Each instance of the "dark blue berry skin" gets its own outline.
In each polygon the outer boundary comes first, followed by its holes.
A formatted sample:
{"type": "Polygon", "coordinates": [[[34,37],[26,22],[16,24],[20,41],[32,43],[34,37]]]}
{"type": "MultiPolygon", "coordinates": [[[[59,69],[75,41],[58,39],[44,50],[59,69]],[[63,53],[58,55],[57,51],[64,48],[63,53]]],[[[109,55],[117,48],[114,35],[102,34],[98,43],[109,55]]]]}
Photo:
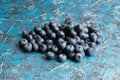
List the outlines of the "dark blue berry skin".
{"type": "Polygon", "coordinates": [[[39,31],[38,30],[38,34],[42,37],[45,37],[46,36],[46,32],[42,29],[39,31]]]}
{"type": "Polygon", "coordinates": [[[87,43],[83,45],[83,49],[86,50],[90,47],[89,46],[87,43]]]}
{"type": "Polygon", "coordinates": [[[98,37],[97,36],[95,33],[91,33],[90,36],[90,38],[92,42],[96,42],[98,37]]]}
{"type": "Polygon", "coordinates": [[[77,34],[72,28],[69,33],[69,36],[73,37],[77,35],[77,34]]]}
{"type": "Polygon", "coordinates": [[[64,54],[59,54],[58,57],[58,61],[61,62],[65,61],[67,58],[68,57],[64,54]]]}
{"type": "Polygon", "coordinates": [[[33,39],[33,36],[30,34],[26,36],[26,39],[30,40],[33,39]]]}
{"type": "Polygon", "coordinates": [[[75,45],[76,43],[76,39],[70,37],[66,37],[66,41],[67,40],[69,44],[75,45]]]}
{"type": "Polygon", "coordinates": [[[46,31],[46,32],[50,30],[49,25],[48,23],[45,23],[43,27],[41,28],[46,31]]]}
{"type": "Polygon", "coordinates": [[[50,49],[50,51],[57,53],[58,51],[58,47],[54,45],[52,45],[50,49]]]}
{"type": "Polygon", "coordinates": [[[60,41],[62,42],[58,42],[58,46],[60,49],[64,49],[66,47],[67,43],[64,41],[60,41]]]}
{"type": "Polygon", "coordinates": [[[19,44],[21,47],[29,42],[28,41],[27,39],[23,39],[19,41],[19,44]]]}
{"type": "Polygon", "coordinates": [[[65,37],[65,33],[62,31],[58,31],[56,32],[58,39],[60,37],[64,38],[65,37]]]}
{"type": "Polygon", "coordinates": [[[73,58],[75,54],[76,53],[68,53],[67,56],[69,59],[73,59],[73,58]]]}
{"type": "Polygon", "coordinates": [[[41,29],[41,27],[35,27],[34,30],[37,34],[41,29]]]}
{"type": "Polygon", "coordinates": [[[86,57],[87,56],[91,56],[93,53],[94,49],[89,47],[85,52],[86,57]]]}
{"type": "Polygon", "coordinates": [[[76,36],[75,35],[76,43],[80,43],[81,40],[80,37],[76,36]]]}
{"type": "Polygon", "coordinates": [[[48,39],[48,40],[45,41],[46,44],[51,45],[53,44],[53,40],[48,39]]]}
{"type": "Polygon", "coordinates": [[[52,31],[54,32],[59,31],[59,29],[58,24],[54,22],[50,22],[49,26],[52,31]]]}
{"type": "Polygon", "coordinates": [[[72,53],[74,50],[74,46],[72,45],[67,45],[65,49],[67,53],[72,53]]]}
{"type": "Polygon", "coordinates": [[[96,43],[98,46],[101,42],[101,38],[98,38],[96,42],[96,43]]]}
{"type": "Polygon", "coordinates": [[[55,59],[55,54],[56,53],[49,51],[45,53],[46,59],[50,60],[55,59]]]}
{"type": "Polygon", "coordinates": [[[80,25],[76,25],[74,28],[76,32],[80,33],[81,31],[82,33],[82,27],[84,27],[80,25]]]}
{"type": "Polygon", "coordinates": [[[83,55],[79,53],[76,53],[73,58],[74,61],[79,62],[83,57],[83,55]]]}
{"type": "Polygon", "coordinates": [[[63,38],[58,38],[58,42],[61,42],[65,41],[63,38]]]}
{"type": "Polygon", "coordinates": [[[42,38],[40,38],[36,40],[36,43],[39,45],[44,42],[44,39],[42,38]]]}
{"type": "Polygon", "coordinates": [[[30,43],[26,43],[23,47],[24,51],[28,52],[32,51],[32,44],[30,43]]]}
{"type": "Polygon", "coordinates": [[[75,44],[75,52],[79,53],[83,52],[83,47],[82,46],[77,44],[76,46],[75,44]]]}
{"type": "Polygon", "coordinates": [[[52,39],[55,39],[56,38],[56,34],[55,33],[51,33],[49,37],[52,39]]]}
{"type": "Polygon", "coordinates": [[[91,43],[90,39],[86,39],[85,42],[85,43],[90,44],[91,43]]]}
{"type": "Polygon", "coordinates": [[[37,34],[33,31],[31,31],[28,33],[32,35],[33,36],[37,34]]]}
{"type": "Polygon", "coordinates": [[[32,44],[37,42],[36,41],[35,39],[34,39],[32,39],[28,41],[32,44]]]}
{"type": "Polygon", "coordinates": [[[91,42],[89,45],[90,47],[95,48],[96,48],[96,43],[95,42],[91,42]]]}
{"type": "Polygon", "coordinates": [[[80,31],[79,36],[81,39],[85,39],[89,37],[89,35],[87,33],[81,32],[80,31]]]}
{"type": "Polygon", "coordinates": [[[63,31],[64,31],[64,30],[67,25],[68,24],[61,24],[61,26],[59,26],[59,29],[63,31]]]}
{"type": "Polygon", "coordinates": [[[40,45],[39,43],[39,47],[38,51],[43,53],[46,52],[47,48],[47,46],[45,44],[41,43],[40,45]]]}
{"type": "Polygon", "coordinates": [[[22,33],[22,37],[25,38],[26,38],[26,36],[30,33],[28,31],[24,30],[22,33]]]}
{"type": "Polygon", "coordinates": [[[82,39],[81,39],[79,44],[84,45],[85,43],[86,42],[82,39]]]}
{"type": "Polygon", "coordinates": [[[34,43],[32,43],[32,49],[33,51],[37,51],[39,48],[38,44],[34,43]]]}

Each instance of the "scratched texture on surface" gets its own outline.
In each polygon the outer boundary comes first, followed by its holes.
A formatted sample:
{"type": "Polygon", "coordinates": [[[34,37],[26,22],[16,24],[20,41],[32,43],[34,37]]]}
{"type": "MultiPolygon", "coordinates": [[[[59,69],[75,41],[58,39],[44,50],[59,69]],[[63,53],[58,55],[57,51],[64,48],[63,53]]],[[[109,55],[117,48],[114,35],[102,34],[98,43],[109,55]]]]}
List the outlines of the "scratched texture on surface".
{"type": "Polygon", "coordinates": [[[120,0],[0,0],[0,80],[120,80],[120,0]],[[21,38],[21,31],[26,30],[30,30],[34,28],[34,26],[37,26],[42,25],[43,22],[46,22],[52,19],[59,21],[64,21],[67,16],[71,16],[74,20],[76,22],[90,22],[96,25],[100,26],[103,33],[102,44],[98,47],[97,48],[94,54],[94,56],[90,57],[85,57],[80,63],[76,63],[69,60],[65,61],[64,63],[60,63],[54,60],[50,61],[45,60],[43,55],[39,53],[35,52],[29,53],[25,53],[20,50],[18,46],[18,42],[21,38]]]}

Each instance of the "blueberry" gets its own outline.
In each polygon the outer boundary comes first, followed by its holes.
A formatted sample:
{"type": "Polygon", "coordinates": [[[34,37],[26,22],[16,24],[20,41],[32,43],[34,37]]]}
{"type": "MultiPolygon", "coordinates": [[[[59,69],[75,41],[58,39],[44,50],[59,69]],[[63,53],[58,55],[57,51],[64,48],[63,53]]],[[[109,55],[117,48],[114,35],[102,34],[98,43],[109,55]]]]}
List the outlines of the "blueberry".
{"type": "Polygon", "coordinates": [[[96,48],[96,43],[95,42],[91,42],[89,45],[90,47],[95,48],[96,48]]]}
{"type": "Polygon", "coordinates": [[[44,42],[44,39],[38,35],[35,35],[33,36],[37,43],[41,43],[44,42]]]}
{"type": "Polygon", "coordinates": [[[58,57],[58,61],[62,62],[66,60],[67,58],[68,57],[64,54],[59,54],[58,57]]]}
{"type": "Polygon", "coordinates": [[[56,53],[57,51],[58,53],[58,47],[54,45],[52,45],[50,49],[50,51],[52,51],[56,53]]]}
{"type": "Polygon", "coordinates": [[[68,37],[66,37],[66,41],[67,40],[69,44],[75,45],[76,43],[76,39],[68,37]]]}
{"type": "Polygon", "coordinates": [[[83,52],[83,47],[82,46],[77,44],[76,46],[75,44],[75,52],[79,53],[82,52],[83,52]]]}
{"type": "Polygon", "coordinates": [[[97,45],[101,43],[101,38],[98,38],[96,42],[97,45]]]}
{"type": "Polygon", "coordinates": [[[28,40],[27,39],[23,39],[19,41],[20,46],[22,46],[26,44],[27,42],[28,44],[28,40]]]}
{"type": "Polygon", "coordinates": [[[79,36],[81,39],[85,39],[89,37],[89,35],[88,34],[84,32],[80,32],[79,35],[79,36]]]}
{"type": "Polygon", "coordinates": [[[50,51],[49,51],[45,54],[46,56],[46,58],[50,60],[55,58],[55,53],[50,51]]]}
{"type": "Polygon", "coordinates": [[[82,31],[83,26],[79,25],[77,25],[74,27],[75,31],[79,32],[78,33],[82,31]]]}
{"type": "Polygon", "coordinates": [[[48,47],[44,44],[42,43],[40,45],[39,43],[39,48],[38,51],[40,52],[44,52],[42,53],[46,52],[47,48],[48,47]]]}
{"type": "Polygon", "coordinates": [[[86,39],[85,42],[85,43],[90,44],[91,43],[90,39],[86,39]]]}
{"type": "Polygon", "coordinates": [[[60,49],[64,49],[66,47],[67,43],[64,41],[60,41],[62,42],[58,42],[58,46],[60,49]]]}
{"type": "Polygon", "coordinates": [[[73,59],[73,58],[75,54],[76,53],[68,53],[67,56],[69,59],[73,59]]]}
{"type": "Polygon", "coordinates": [[[51,21],[49,25],[52,30],[52,31],[57,32],[55,31],[59,31],[59,28],[57,24],[58,23],[52,22],[51,21]]]}
{"type": "Polygon", "coordinates": [[[50,36],[51,39],[55,39],[56,38],[56,34],[55,33],[51,33],[50,36]]]}
{"type": "Polygon", "coordinates": [[[85,52],[85,55],[89,56],[93,54],[94,49],[89,47],[85,52]]]}
{"type": "MultiPolygon", "coordinates": [[[[86,44],[85,43],[85,42],[82,38],[80,41],[81,46],[82,45],[86,44]]],[[[87,40],[87,39],[86,38],[86,40],[87,40]]]]}
{"type": "Polygon", "coordinates": [[[89,45],[85,43],[83,46],[83,49],[86,50],[89,48],[89,45]]]}
{"type": "Polygon", "coordinates": [[[74,61],[79,62],[82,58],[83,57],[82,54],[76,53],[73,58],[74,61]]]}
{"type": "Polygon", "coordinates": [[[70,53],[74,51],[74,46],[72,45],[67,45],[65,49],[67,53],[70,53]]]}
{"type": "Polygon", "coordinates": [[[33,36],[30,34],[26,36],[26,39],[30,40],[33,39],[33,36]]]}
{"type": "Polygon", "coordinates": [[[32,44],[36,42],[36,40],[35,39],[31,39],[29,42],[32,44]]]}
{"type": "Polygon", "coordinates": [[[59,29],[63,31],[67,25],[68,24],[61,24],[61,26],[59,26],[59,29]]]}
{"type": "Polygon", "coordinates": [[[53,40],[48,39],[48,40],[45,41],[46,44],[51,45],[53,44],[53,40]]]}
{"type": "Polygon", "coordinates": [[[32,43],[32,49],[33,51],[37,51],[39,48],[38,44],[34,43],[32,43]]]}
{"type": "Polygon", "coordinates": [[[58,42],[61,42],[65,41],[63,38],[58,38],[58,42]]]}
{"type": "Polygon", "coordinates": [[[92,42],[96,42],[97,40],[97,35],[95,33],[91,33],[90,36],[90,38],[92,42]]]}
{"type": "Polygon", "coordinates": [[[23,47],[24,51],[29,52],[32,50],[32,44],[30,43],[26,43],[23,47]]]}
{"type": "Polygon", "coordinates": [[[44,39],[42,38],[38,39],[37,38],[36,43],[39,45],[44,42],[44,39]]]}
{"type": "Polygon", "coordinates": [[[26,36],[30,33],[28,31],[24,30],[22,33],[22,37],[25,38],[26,38],[26,36]]]}
{"type": "Polygon", "coordinates": [[[64,38],[65,37],[65,33],[62,31],[57,31],[56,35],[57,33],[57,37],[61,37],[64,38]]]}
{"type": "Polygon", "coordinates": [[[28,33],[32,35],[33,36],[37,34],[33,31],[31,31],[28,33]]]}
{"type": "Polygon", "coordinates": [[[71,28],[69,36],[73,37],[77,35],[77,33],[72,29],[71,28]]]}
{"type": "Polygon", "coordinates": [[[51,33],[53,33],[51,29],[50,29],[46,31],[46,32],[49,37],[51,33]]]}
{"type": "Polygon", "coordinates": [[[41,29],[41,27],[35,27],[34,30],[37,34],[41,29]]]}
{"type": "Polygon", "coordinates": [[[81,39],[80,41],[80,37],[76,36],[75,35],[76,42],[79,43],[80,43],[81,39]]]}
{"type": "Polygon", "coordinates": [[[42,28],[39,32],[38,30],[38,34],[43,37],[47,36],[46,35],[46,33],[42,28]]]}
{"type": "Polygon", "coordinates": [[[48,23],[45,23],[43,27],[41,28],[46,31],[46,32],[50,30],[49,25],[48,23]]]}

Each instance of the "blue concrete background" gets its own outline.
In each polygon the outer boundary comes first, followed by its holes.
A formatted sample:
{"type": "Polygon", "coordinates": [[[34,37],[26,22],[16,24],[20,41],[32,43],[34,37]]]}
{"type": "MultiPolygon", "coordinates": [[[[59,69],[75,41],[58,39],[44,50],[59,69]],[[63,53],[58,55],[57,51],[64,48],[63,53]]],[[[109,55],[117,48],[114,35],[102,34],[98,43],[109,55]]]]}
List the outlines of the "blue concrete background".
{"type": "Polygon", "coordinates": [[[120,0],[0,0],[0,80],[120,80],[120,0]],[[60,21],[64,21],[66,17],[71,16],[73,19],[74,17],[75,22],[90,22],[101,27],[103,34],[102,43],[96,50],[94,56],[90,57],[85,57],[81,62],[77,63],[68,60],[63,63],[60,63],[54,60],[50,61],[46,61],[43,55],[39,53],[35,52],[29,53],[20,52],[22,51],[18,48],[18,42],[21,38],[21,31],[26,30],[30,30],[34,28],[34,26],[40,25],[44,22],[46,22],[52,19],[60,21]]]}

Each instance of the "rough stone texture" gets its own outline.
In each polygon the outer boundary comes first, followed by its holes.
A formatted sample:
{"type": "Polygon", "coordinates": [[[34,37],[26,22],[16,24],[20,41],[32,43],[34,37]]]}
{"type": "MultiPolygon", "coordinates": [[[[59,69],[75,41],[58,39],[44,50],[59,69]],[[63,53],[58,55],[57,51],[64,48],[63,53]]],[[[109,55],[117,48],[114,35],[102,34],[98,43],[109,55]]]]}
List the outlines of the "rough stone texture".
{"type": "Polygon", "coordinates": [[[120,80],[120,0],[0,0],[0,80],[120,80]],[[34,26],[40,25],[44,22],[46,22],[50,20],[50,19],[54,19],[59,21],[63,21],[67,16],[70,16],[74,18],[75,22],[90,22],[95,24],[101,26],[101,27],[103,34],[102,44],[96,49],[94,56],[90,57],[85,57],[80,63],[76,63],[68,60],[64,63],[60,63],[54,60],[55,61],[47,61],[43,58],[45,57],[39,53],[35,52],[31,53],[25,53],[21,51],[18,47],[18,42],[21,38],[21,31],[26,29],[30,30],[34,28],[34,26]]]}

